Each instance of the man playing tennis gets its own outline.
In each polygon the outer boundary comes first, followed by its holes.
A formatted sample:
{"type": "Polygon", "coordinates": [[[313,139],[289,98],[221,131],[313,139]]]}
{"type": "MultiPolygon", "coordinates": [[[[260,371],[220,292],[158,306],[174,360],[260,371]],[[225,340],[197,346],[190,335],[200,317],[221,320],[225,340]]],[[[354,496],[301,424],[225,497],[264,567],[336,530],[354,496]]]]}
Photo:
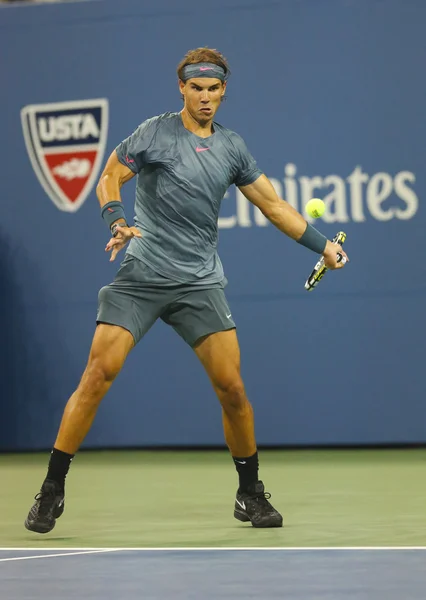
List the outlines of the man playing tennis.
{"type": "Polygon", "coordinates": [[[192,348],[206,370],[221,405],[225,438],[239,477],[233,516],[256,527],[282,527],[282,517],[268,501],[270,497],[258,475],[258,462],[252,406],[247,398],[240,372],[240,353],[235,326],[224,292],[226,281],[217,250],[219,208],[226,191],[232,183],[283,233],[324,257],[326,266],[331,269],[341,268],[344,263],[338,263],[338,251],[347,257],[342,249],[329,241],[287,203],[278,197],[270,181],[259,169],[240,136],[213,121],[225,93],[229,69],[226,59],[216,50],[201,48],[187,53],[177,69],[180,90],[185,104],[181,112],[164,114],[145,121],[111,153],[96,189],[102,215],[113,236],[105,247],[114,261],[119,251],[129,243],[126,254],[113,282],[100,290],[96,329],[87,366],[77,389],[68,401],[50,459],[47,476],[25,522],[27,529],[41,533],[50,532],[64,509],[65,480],[70,464],[91,426],[99,405],[124,363],[128,354],[159,317],[170,325],[192,348]],[[121,201],[120,188],[136,175],[135,226],[129,226],[121,201]]]}

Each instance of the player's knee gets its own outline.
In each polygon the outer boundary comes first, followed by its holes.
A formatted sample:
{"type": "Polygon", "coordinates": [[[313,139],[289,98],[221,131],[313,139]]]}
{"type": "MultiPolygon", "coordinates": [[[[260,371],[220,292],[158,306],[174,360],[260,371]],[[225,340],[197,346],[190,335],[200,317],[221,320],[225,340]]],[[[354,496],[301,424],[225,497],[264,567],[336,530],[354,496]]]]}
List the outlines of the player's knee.
{"type": "Polygon", "coordinates": [[[121,365],[118,361],[111,358],[99,358],[101,357],[91,359],[88,364],[81,384],[89,391],[96,395],[102,391],[104,387],[112,382],[120,371],[121,365]]]}
{"type": "Polygon", "coordinates": [[[245,391],[244,385],[240,377],[236,377],[236,378],[225,381],[219,386],[219,397],[222,405],[225,411],[242,412],[246,410],[248,406],[248,402],[245,391]]]}

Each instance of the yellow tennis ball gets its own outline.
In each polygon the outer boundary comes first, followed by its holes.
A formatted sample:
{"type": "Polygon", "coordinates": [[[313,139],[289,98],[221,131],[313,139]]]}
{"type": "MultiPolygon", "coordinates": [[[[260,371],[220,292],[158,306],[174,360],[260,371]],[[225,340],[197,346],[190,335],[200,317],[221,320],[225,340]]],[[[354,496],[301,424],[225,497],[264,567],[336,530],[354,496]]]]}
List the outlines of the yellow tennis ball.
{"type": "Polygon", "coordinates": [[[308,215],[314,218],[318,218],[322,216],[324,214],[325,210],[325,204],[321,199],[315,198],[309,201],[306,205],[306,211],[308,215]]]}

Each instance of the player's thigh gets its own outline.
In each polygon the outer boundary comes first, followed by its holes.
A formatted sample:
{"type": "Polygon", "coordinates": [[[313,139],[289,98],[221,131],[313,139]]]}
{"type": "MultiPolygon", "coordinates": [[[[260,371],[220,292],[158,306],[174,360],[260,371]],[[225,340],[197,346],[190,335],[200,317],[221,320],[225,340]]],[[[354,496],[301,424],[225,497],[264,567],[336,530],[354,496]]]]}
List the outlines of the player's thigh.
{"type": "Polygon", "coordinates": [[[88,363],[89,367],[95,365],[104,372],[105,378],[108,379],[115,377],[123,365],[129,353],[135,344],[133,336],[127,329],[114,325],[101,323],[97,325],[91,346],[88,363]]]}
{"type": "Polygon", "coordinates": [[[194,347],[194,351],[203,365],[214,387],[218,390],[243,389],[243,384],[240,373],[240,350],[236,330],[233,329],[210,334],[198,340],[194,347]]]}
{"type": "Polygon", "coordinates": [[[169,300],[167,291],[154,287],[147,281],[146,268],[142,262],[128,254],[124,260],[113,282],[100,290],[98,298],[98,310],[96,320],[98,324],[105,324],[118,326],[128,331],[132,336],[136,345],[152,326],[160,315],[169,300]]]}
{"type": "Polygon", "coordinates": [[[111,383],[119,373],[126,359],[128,354],[134,345],[134,340],[132,334],[128,331],[118,326],[103,324],[99,324],[96,328],[91,347],[87,364],[78,387],[80,391],[86,393],[91,398],[96,395],[100,400],[103,395],[102,391],[106,383],[111,383]]]}
{"type": "Polygon", "coordinates": [[[194,290],[176,295],[161,316],[162,320],[173,327],[176,332],[182,337],[187,344],[193,347],[203,338],[211,334],[235,329],[235,323],[232,317],[230,308],[222,288],[194,290]]]}

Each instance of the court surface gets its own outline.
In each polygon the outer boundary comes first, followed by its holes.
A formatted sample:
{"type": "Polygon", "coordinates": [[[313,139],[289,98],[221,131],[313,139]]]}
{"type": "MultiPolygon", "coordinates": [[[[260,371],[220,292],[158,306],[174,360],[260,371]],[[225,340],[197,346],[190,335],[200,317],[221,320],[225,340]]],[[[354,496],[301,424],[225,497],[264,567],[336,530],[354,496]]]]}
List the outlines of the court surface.
{"type": "Polygon", "coordinates": [[[44,600],[49,597],[63,600],[86,599],[172,599],[179,600],[196,599],[215,600],[219,598],[318,599],[340,600],[347,597],[356,600],[397,600],[424,599],[426,552],[426,548],[421,550],[339,549],[257,549],[251,550],[233,549],[159,550],[115,549],[95,551],[83,550],[48,550],[0,551],[0,579],[3,597],[9,600],[44,600]]]}
{"type": "Polygon", "coordinates": [[[426,452],[423,448],[406,450],[264,451],[261,455],[261,475],[274,503],[283,513],[285,526],[281,529],[257,530],[232,518],[233,503],[237,480],[232,462],[226,452],[81,452],[74,461],[67,481],[66,510],[52,532],[43,536],[26,531],[22,524],[46,471],[47,454],[0,455],[0,597],[9,600],[52,598],[116,599],[136,598],[157,599],[274,598],[335,600],[340,599],[424,599],[426,586],[426,452]]]}

